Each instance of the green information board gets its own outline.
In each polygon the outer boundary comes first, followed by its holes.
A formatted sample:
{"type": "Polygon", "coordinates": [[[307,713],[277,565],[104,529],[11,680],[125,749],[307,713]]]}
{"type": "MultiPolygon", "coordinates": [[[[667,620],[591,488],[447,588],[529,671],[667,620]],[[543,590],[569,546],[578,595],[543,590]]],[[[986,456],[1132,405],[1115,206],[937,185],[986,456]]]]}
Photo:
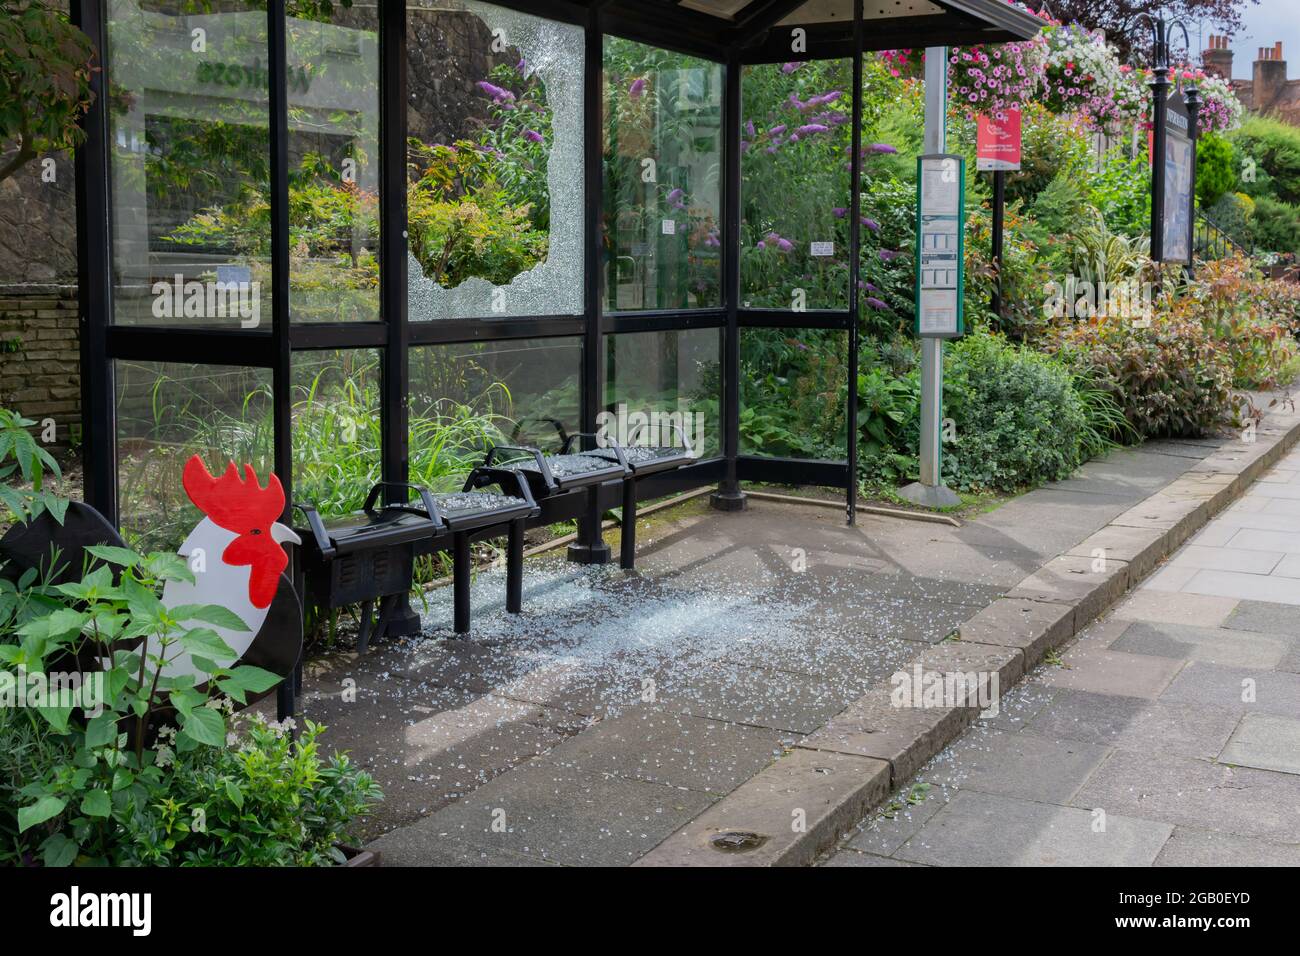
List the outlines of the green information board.
{"type": "Polygon", "coordinates": [[[965,206],[965,167],[963,156],[950,154],[933,154],[918,157],[915,250],[916,268],[915,277],[916,333],[921,337],[956,338],[964,334],[963,310],[965,206]]]}

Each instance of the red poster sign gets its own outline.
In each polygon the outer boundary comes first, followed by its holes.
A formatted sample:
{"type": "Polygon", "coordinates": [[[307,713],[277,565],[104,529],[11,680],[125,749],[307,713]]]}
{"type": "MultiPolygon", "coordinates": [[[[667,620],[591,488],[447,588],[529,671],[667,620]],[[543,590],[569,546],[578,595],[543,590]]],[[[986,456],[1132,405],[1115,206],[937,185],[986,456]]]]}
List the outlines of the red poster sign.
{"type": "Polygon", "coordinates": [[[1019,170],[1021,165],[1021,114],[1019,110],[1008,109],[1004,120],[982,115],[978,117],[977,134],[977,169],[981,171],[1010,171],[1019,170]]]}

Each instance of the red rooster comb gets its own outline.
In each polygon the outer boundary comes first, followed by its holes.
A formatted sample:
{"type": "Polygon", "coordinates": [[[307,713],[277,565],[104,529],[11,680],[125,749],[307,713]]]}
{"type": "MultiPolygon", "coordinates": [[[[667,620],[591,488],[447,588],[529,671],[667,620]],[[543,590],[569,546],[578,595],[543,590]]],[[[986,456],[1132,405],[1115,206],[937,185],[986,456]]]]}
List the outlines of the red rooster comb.
{"type": "Polygon", "coordinates": [[[233,460],[219,479],[209,473],[200,456],[196,454],[187,462],[183,472],[183,485],[191,499],[213,523],[237,536],[225,549],[221,559],[232,566],[250,566],[249,599],[256,608],[266,608],[276,594],[281,573],[288,565],[288,556],[271,535],[271,526],[280,516],[286,503],[283,489],[276,475],[271,472],[265,487],[261,486],[251,464],[245,464],[245,478],[241,479],[233,460]]]}
{"type": "Polygon", "coordinates": [[[283,489],[276,475],[270,473],[266,487],[261,486],[251,464],[245,464],[245,478],[241,479],[236,465],[232,460],[219,480],[210,474],[200,456],[196,454],[186,463],[183,474],[183,485],[191,500],[217,525],[236,534],[244,534],[255,528],[265,528],[278,519],[284,509],[285,499],[283,489]]]}

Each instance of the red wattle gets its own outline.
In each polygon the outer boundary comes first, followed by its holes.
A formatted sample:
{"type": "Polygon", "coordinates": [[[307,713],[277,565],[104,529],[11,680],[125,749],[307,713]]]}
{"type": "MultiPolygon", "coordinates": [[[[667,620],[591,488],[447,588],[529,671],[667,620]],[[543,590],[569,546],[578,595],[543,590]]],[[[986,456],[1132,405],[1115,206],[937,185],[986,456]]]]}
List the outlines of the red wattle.
{"type": "Polygon", "coordinates": [[[238,537],[227,547],[222,557],[223,561],[234,566],[250,565],[249,598],[253,606],[259,609],[268,607],[277,592],[280,575],[288,565],[288,557],[282,547],[267,535],[244,534],[238,537]]]}

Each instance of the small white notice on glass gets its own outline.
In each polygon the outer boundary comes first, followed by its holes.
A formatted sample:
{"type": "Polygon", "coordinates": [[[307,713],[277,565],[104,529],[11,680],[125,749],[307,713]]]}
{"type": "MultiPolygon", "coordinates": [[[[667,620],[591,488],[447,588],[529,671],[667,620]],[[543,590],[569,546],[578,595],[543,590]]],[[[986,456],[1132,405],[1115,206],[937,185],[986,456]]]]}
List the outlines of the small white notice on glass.
{"type": "Polygon", "coordinates": [[[830,257],[834,255],[834,242],[828,241],[822,241],[820,242],[812,242],[810,245],[810,252],[813,257],[830,257]]]}
{"type": "Polygon", "coordinates": [[[962,249],[963,162],[960,156],[941,155],[921,157],[918,179],[917,268],[917,330],[919,335],[952,336],[961,334],[961,299],[963,278],[962,249]]]}
{"type": "Polygon", "coordinates": [[[664,220],[662,223],[662,233],[665,235],[676,235],[676,222],[673,220],[664,220]]]}

